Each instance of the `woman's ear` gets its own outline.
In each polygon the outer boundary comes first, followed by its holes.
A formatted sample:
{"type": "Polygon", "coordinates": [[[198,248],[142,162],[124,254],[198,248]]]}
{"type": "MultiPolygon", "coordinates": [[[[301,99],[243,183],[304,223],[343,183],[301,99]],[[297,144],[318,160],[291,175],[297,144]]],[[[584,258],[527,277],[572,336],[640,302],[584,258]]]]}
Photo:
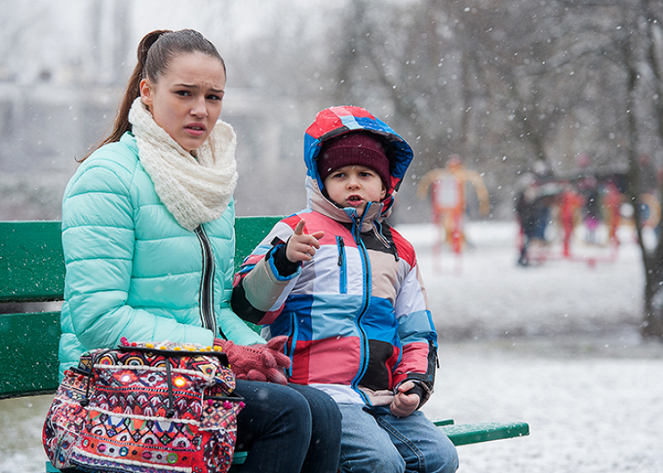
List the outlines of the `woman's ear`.
{"type": "Polygon", "coordinates": [[[139,86],[140,94],[143,103],[148,107],[152,105],[152,98],[153,94],[152,87],[147,79],[142,79],[139,86]]]}
{"type": "Polygon", "coordinates": [[[386,196],[386,192],[387,194],[386,188],[383,182],[382,185],[382,190],[380,196],[380,201],[384,199],[386,196]]]}

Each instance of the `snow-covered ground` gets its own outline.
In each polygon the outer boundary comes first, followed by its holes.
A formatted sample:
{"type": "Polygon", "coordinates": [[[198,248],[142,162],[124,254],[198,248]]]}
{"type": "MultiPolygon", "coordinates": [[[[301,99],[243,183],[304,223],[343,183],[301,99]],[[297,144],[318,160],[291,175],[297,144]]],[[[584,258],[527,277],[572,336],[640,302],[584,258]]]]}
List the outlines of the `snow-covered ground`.
{"type": "Polygon", "coordinates": [[[509,336],[601,333],[624,329],[624,324],[637,325],[641,320],[642,296],[644,289],[644,277],[639,250],[635,242],[632,229],[624,226],[619,234],[622,243],[616,251],[606,247],[585,245],[580,231],[572,241],[568,258],[562,258],[562,249],[554,237],[554,231],[550,231],[552,244],[532,254],[533,260],[528,267],[517,266],[517,226],[510,222],[496,223],[479,222],[467,225],[466,234],[471,248],[456,256],[444,245],[438,257],[433,255],[432,244],[437,234],[432,226],[402,226],[399,230],[414,244],[426,286],[430,305],[442,339],[462,337],[488,338],[509,336]]]}
{"type": "Polygon", "coordinates": [[[435,236],[433,227],[401,227],[401,231],[415,244],[435,321],[440,333],[440,364],[435,393],[424,409],[431,418],[454,418],[456,422],[527,421],[532,433],[527,437],[459,447],[462,473],[503,472],[554,473],[663,472],[663,343],[644,343],[637,334],[642,311],[643,271],[638,248],[630,228],[623,228],[619,236],[622,242],[616,255],[606,248],[584,245],[580,234],[571,244],[570,258],[562,260],[559,244],[548,249],[548,260],[526,267],[517,266],[516,227],[512,224],[478,223],[467,227],[468,239],[475,248],[457,257],[446,248],[438,258],[432,258],[431,243],[435,236]]]}
{"type": "MultiPolygon", "coordinates": [[[[440,363],[435,394],[423,410],[433,419],[452,418],[458,423],[519,420],[530,423],[531,434],[527,437],[459,447],[462,473],[568,473],[616,473],[626,472],[663,473],[663,446],[660,437],[663,427],[663,343],[643,342],[638,335],[642,304],[643,276],[639,253],[630,229],[624,227],[620,235],[622,243],[615,258],[608,249],[585,246],[579,237],[570,248],[573,259],[559,259],[559,247],[549,248],[547,261],[524,268],[516,265],[516,226],[511,223],[481,223],[468,224],[466,235],[474,248],[457,257],[446,248],[435,258],[431,249],[436,230],[429,226],[403,226],[398,228],[415,246],[440,338],[440,363]]],[[[50,401],[49,397],[0,401],[0,473],[43,471],[45,457],[41,444],[41,425],[50,401]]]]}

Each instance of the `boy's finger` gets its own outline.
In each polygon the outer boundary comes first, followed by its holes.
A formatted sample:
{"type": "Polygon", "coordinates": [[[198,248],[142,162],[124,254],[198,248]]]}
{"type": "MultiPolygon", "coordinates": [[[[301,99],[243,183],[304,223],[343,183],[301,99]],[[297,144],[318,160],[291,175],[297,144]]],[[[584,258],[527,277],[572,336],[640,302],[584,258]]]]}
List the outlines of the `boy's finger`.
{"type": "Polygon", "coordinates": [[[324,231],[319,231],[312,234],[310,235],[312,236],[318,240],[320,240],[324,235],[324,231]]]}
{"type": "Polygon", "coordinates": [[[320,245],[319,240],[324,236],[324,232],[320,231],[310,235],[308,236],[312,238],[310,238],[307,243],[310,246],[316,249],[320,249],[320,245]]]}
{"type": "Polygon", "coordinates": [[[297,225],[294,231],[294,234],[297,235],[301,235],[303,234],[303,230],[305,225],[305,221],[304,220],[300,220],[297,225]]]}
{"type": "Polygon", "coordinates": [[[411,381],[407,381],[402,384],[398,387],[399,392],[406,392],[415,387],[414,383],[411,381]]]}

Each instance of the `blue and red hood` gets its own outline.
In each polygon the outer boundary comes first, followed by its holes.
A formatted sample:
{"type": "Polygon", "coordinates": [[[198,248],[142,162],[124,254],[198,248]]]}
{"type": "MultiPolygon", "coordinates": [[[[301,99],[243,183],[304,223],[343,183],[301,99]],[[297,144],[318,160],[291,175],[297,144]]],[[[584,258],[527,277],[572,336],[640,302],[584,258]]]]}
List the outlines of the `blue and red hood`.
{"type": "Polygon", "coordinates": [[[391,208],[393,201],[393,195],[398,189],[413,158],[413,151],[406,141],[385,123],[373,116],[369,111],[357,106],[338,106],[325,109],[318,113],[315,120],[306,130],[304,140],[304,158],[307,169],[307,175],[317,183],[319,189],[322,190],[323,184],[320,180],[317,165],[317,158],[323,143],[332,138],[353,131],[362,130],[374,133],[383,137],[390,148],[386,153],[391,162],[390,183],[386,196],[382,202],[385,209],[391,208]]]}

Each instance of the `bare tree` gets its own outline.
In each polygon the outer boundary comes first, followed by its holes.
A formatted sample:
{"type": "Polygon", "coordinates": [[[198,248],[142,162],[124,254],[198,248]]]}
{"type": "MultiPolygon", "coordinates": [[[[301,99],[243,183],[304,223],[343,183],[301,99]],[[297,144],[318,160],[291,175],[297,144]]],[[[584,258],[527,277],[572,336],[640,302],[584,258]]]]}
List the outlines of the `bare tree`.
{"type": "MultiPolygon", "coordinates": [[[[659,237],[653,245],[647,245],[641,223],[644,219],[639,200],[640,195],[648,191],[646,187],[646,178],[639,155],[641,151],[646,149],[646,142],[654,136],[659,147],[663,142],[663,108],[661,102],[663,64],[661,60],[663,53],[660,39],[663,35],[661,24],[663,10],[660,5],[647,0],[633,2],[629,11],[624,11],[625,31],[620,39],[624,60],[624,65],[628,73],[628,110],[629,158],[628,188],[629,198],[635,210],[636,229],[641,250],[645,277],[644,300],[644,318],[641,330],[643,336],[663,339],[663,239],[659,237]],[[652,120],[656,125],[651,129],[643,125],[652,120]]],[[[659,187],[659,202],[663,201],[663,196],[659,187]]]]}

